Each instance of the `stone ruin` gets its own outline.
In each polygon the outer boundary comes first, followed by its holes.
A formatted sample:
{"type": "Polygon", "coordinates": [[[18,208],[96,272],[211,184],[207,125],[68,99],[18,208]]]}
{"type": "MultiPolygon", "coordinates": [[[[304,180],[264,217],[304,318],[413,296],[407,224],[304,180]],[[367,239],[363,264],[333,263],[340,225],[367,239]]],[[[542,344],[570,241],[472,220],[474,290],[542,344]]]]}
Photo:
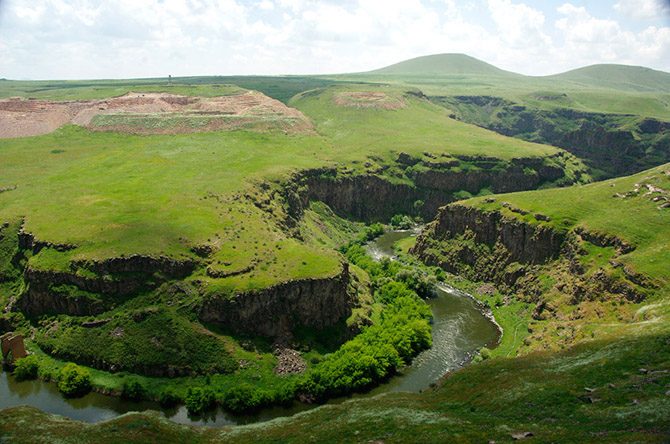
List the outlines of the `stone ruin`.
{"type": "Polygon", "coordinates": [[[27,354],[24,343],[23,336],[20,334],[10,332],[0,336],[3,363],[12,364],[14,360],[22,358],[27,356],[27,354]]]}

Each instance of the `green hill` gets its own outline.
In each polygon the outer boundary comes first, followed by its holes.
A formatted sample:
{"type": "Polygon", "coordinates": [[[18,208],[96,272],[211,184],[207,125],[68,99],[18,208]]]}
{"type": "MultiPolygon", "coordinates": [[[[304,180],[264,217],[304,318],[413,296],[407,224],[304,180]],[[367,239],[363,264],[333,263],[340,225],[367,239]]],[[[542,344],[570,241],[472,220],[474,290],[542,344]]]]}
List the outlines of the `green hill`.
{"type": "Polygon", "coordinates": [[[626,91],[649,92],[657,91],[666,93],[670,91],[670,73],[660,71],[645,67],[614,64],[598,64],[569,71],[559,74],[547,77],[547,79],[574,82],[589,87],[609,88],[626,91]]]}
{"type": "MultiPolygon", "coordinates": [[[[469,182],[471,194],[570,183],[582,177],[582,163],[559,149],[513,139],[451,119],[445,109],[404,88],[358,84],[317,89],[295,96],[290,109],[244,91],[221,98],[238,104],[259,101],[257,121],[267,126],[243,126],[236,130],[198,131],[198,120],[186,120],[182,126],[172,124],[175,112],[109,114],[146,130],[170,128],[175,134],[99,131],[71,125],[40,136],[5,139],[0,145],[0,302],[0,331],[24,330],[30,349],[40,352],[41,368],[59,368],[61,358],[94,368],[92,385],[107,391],[117,390],[123,378],[113,372],[120,369],[140,375],[150,397],[158,397],[166,382],[155,376],[178,375],[182,400],[186,395],[186,384],[215,385],[222,394],[243,381],[268,390],[263,403],[278,403],[278,396],[296,396],[295,377],[280,377],[273,371],[278,361],[268,347],[261,348],[252,366],[237,369],[237,362],[251,360],[241,340],[243,333],[274,338],[283,321],[274,314],[294,309],[281,306],[288,297],[310,298],[319,293],[334,299],[332,319],[313,327],[343,329],[347,322],[367,322],[373,311],[350,296],[366,297],[367,290],[358,291],[358,273],[343,266],[344,257],[334,249],[357,234],[335,230],[341,241],[337,244],[318,215],[310,213],[309,201],[321,200],[338,213],[359,221],[386,221],[398,213],[433,217],[435,209],[453,199],[462,187],[460,179],[469,169],[478,170],[477,179],[469,182]],[[254,323],[220,318],[230,313],[250,313],[254,323]],[[311,122],[300,131],[282,112],[311,122]],[[244,300],[253,310],[227,309],[233,300],[244,300]],[[269,303],[278,306],[261,313],[269,303]]],[[[284,316],[288,328],[295,329],[299,319],[325,319],[328,315],[316,304],[304,304],[317,310],[310,316],[302,312],[284,316]]],[[[35,106],[56,108],[64,104],[12,99],[4,107],[31,111],[35,106]]],[[[56,91],[61,100],[102,93],[88,86],[56,91]]],[[[151,98],[146,92],[171,90],[172,86],[137,84],[142,104],[151,98]]],[[[231,89],[203,86],[178,88],[186,93],[231,89]]],[[[322,354],[316,350],[305,366],[318,367],[322,354]]],[[[163,96],[173,104],[195,100],[186,96],[163,96]]]]}
{"type": "Polygon", "coordinates": [[[374,74],[410,76],[415,76],[436,75],[441,76],[462,75],[514,77],[522,77],[521,75],[500,69],[492,65],[467,55],[463,54],[438,54],[419,57],[404,61],[376,70],[370,71],[369,74],[374,74]]]}

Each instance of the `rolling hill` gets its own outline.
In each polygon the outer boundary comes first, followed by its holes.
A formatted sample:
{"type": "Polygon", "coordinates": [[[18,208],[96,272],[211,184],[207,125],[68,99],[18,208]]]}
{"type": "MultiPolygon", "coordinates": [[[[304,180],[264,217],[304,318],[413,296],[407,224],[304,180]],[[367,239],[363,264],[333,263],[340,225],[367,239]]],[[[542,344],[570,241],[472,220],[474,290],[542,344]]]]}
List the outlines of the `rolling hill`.
{"type": "Polygon", "coordinates": [[[517,77],[523,77],[519,74],[505,71],[485,62],[464,54],[438,54],[419,57],[400,62],[386,67],[371,71],[367,74],[377,74],[397,76],[481,76],[517,77]]]}
{"type": "Polygon", "coordinates": [[[573,82],[587,87],[604,88],[635,92],[670,92],[670,73],[644,67],[613,64],[597,64],[546,77],[548,79],[554,81],[564,81],[573,82]]]}
{"type": "Polygon", "coordinates": [[[45,440],[133,441],[340,442],[345,439],[363,442],[508,441],[533,437],[542,442],[663,442],[670,429],[670,303],[670,122],[670,74],[639,67],[596,65],[552,76],[531,77],[509,72],[461,53],[418,57],[366,73],[311,77],[218,77],[68,82],[0,82],[0,97],[22,97],[0,100],[0,116],[18,125],[58,108],[68,118],[42,131],[0,141],[0,332],[21,331],[35,360],[34,377],[57,382],[70,361],[79,365],[95,391],[182,404],[193,414],[221,407],[235,413],[303,400],[314,402],[366,390],[398,372],[429,342],[428,311],[417,289],[441,281],[470,293],[502,328],[502,340],[496,348],[473,351],[474,363],[448,375],[424,393],[398,393],[328,405],[293,417],[236,428],[210,429],[176,425],[153,413],[131,413],[93,426],[65,420],[20,406],[0,412],[0,441],[32,441],[38,428],[45,440]],[[399,260],[366,264],[364,245],[396,218],[428,222],[420,235],[395,248],[399,260]],[[79,108],[92,115],[89,126],[65,124],[79,108]],[[299,371],[284,375],[286,351],[299,358],[299,371]],[[133,107],[116,107],[131,98],[133,107]]]}

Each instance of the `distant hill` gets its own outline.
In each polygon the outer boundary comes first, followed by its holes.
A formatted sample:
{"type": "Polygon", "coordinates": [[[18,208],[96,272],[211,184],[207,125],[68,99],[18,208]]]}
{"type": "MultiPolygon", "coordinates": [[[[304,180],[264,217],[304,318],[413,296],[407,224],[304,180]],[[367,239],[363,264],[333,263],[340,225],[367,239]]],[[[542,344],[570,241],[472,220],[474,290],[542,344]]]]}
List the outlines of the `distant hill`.
{"type": "Polygon", "coordinates": [[[522,77],[521,75],[500,69],[492,65],[467,55],[463,54],[438,54],[419,57],[404,61],[379,69],[368,72],[368,74],[399,75],[403,76],[412,75],[420,76],[427,75],[477,75],[514,77],[522,77]]]}
{"type": "Polygon", "coordinates": [[[613,64],[597,64],[569,71],[559,74],[546,77],[550,79],[575,82],[588,86],[606,87],[621,90],[644,92],[660,91],[665,92],[670,92],[670,73],[659,71],[649,68],[644,67],[613,64]]]}

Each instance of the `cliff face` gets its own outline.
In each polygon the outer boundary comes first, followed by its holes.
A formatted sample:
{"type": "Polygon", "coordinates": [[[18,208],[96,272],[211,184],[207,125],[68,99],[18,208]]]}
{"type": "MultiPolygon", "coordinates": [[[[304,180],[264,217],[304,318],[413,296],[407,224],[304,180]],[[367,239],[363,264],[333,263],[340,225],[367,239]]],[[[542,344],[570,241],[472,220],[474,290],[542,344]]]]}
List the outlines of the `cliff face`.
{"type": "MultiPolygon", "coordinates": [[[[564,235],[544,226],[528,224],[513,218],[506,218],[499,212],[483,212],[475,208],[457,204],[453,204],[445,207],[440,210],[436,219],[427,228],[417,240],[415,252],[423,251],[429,242],[446,240],[469,234],[471,239],[477,244],[483,244],[492,249],[497,245],[504,248],[509,262],[517,262],[527,264],[541,264],[558,257],[564,240],[564,235]]],[[[475,265],[474,261],[467,261],[468,265],[475,265]]]]}
{"type": "Polygon", "coordinates": [[[111,258],[100,262],[82,261],[75,261],[70,264],[71,271],[42,270],[27,266],[24,272],[24,278],[26,289],[16,302],[16,306],[28,316],[39,316],[45,314],[66,314],[78,316],[99,314],[115,306],[125,298],[145,289],[153,289],[168,278],[182,278],[190,274],[197,264],[193,261],[180,261],[166,257],[134,256],[111,258]]]}
{"type": "Polygon", "coordinates": [[[333,325],[347,318],[350,314],[355,301],[355,295],[350,294],[348,287],[350,279],[348,265],[344,263],[340,272],[335,278],[306,279],[287,282],[265,289],[236,295],[232,298],[224,295],[216,295],[205,298],[199,310],[199,317],[203,322],[216,323],[227,329],[250,334],[277,337],[288,333],[298,326],[310,327],[320,329],[333,325]]]}
{"type": "MultiPolygon", "coordinates": [[[[520,158],[508,160],[476,156],[437,156],[427,153],[414,157],[402,152],[392,164],[366,164],[366,171],[355,172],[328,168],[303,171],[276,187],[269,184],[262,185],[254,196],[245,196],[260,208],[265,208],[289,234],[296,226],[309,202],[316,200],[326,203],[339,215],[368,222],[387,221],[395,214],[421,215],[425,218],[433,217],[439,207],[456,199],[461,193],[502,192],[533,189],[544,183],[571,183],[580,176],[565,173],[573,158],[562,152],[548,158],[520,158]]],[[[126,300],[142,292],[151,291],[168,280],[180,280],[207,266],[207,253],[203,252],[199,258],[183,260],[135,255],[98,261],[71,261],[67,269],[41,269],[22,262],[21,271],[25,285],[22,293],[12,304],[12,309],[21,311],[30,317],[57,314],[80,316],[97,315],[120,305],[126,300]]],[[[231,331],[272,336],[277,336],[299,325],[318,328],[332,325],[348,316],[355,302],[348,291],[349,275],[345,266],[339,276],[325,279],[308,279],[284,283],[261,290],[239,294],[232,298],[226,295],[208,297],[197,294],[193,298],[206,298],[196,310],[202,321],[218,323],[231,331]]],[[[36,255],[45,249],[66,253],[78,246],[40,241],[21,228],[18,232],[18,250],[36,255]]],[[[504,241],[514,256],[540,254],[529,245],[515,246],[519,235],[518,228],[504,233],[504,241]]],[[[208,271],[209,277],[225,278],[208,271]]]]}
{"type": "Polygon", "coordinates": [[[413,159],[401,152],[394,166],[383,167],[381,171],[362,174],[348,174],[339,172],[335,169],[322,169],[306,171],[295,176],[283,189],[282,198],[286,203],[288,215],[298,220],[309,201],[320,201],[325,203],[339,215],[367,222],[387,221],[395,214],[421,215],[425,219],[432,218],[440,207],[457,199],[454,193],[465,192],[476,194],[485,189],[495,193],[501,193],[534,189],[544,183],[562,180],[569,184],[578,178],[568,178],[562,164],[565,160],[562,152],[549,159],[537,158],[518,158],[507,162],[485,157],[461,157],[440,163],[439,159],[428,161],[413,159]],[[390,180],[383,172],[393,167],[403,180],[390,180]]]}
{"type": "MultiPolygon", "coordinates": [[[[493,282],[504,292],[515,293],[523,299],[534,302],[542,299],[543,294],[549,291],[568,295],[573,303],[592,298],[623,298],[627,300],[638,301],[643,300],[650,283],[645,277],[629,272],[622,278],[613,269],[621,266],[614,258],[607,267],[596,270],[585,270],[579,258],[586,253],[581,247],[585,241],[601,247],[615,247],[617,256],[632,251],[633,247],[615,236],[592,233],[580,227],[564,232],[558,231],[545,224],[527,222],[503,214],[499,211],[487,211],[464,205],[452,204],[440,209],[437,218],[427,226],[418,238],[411,252],[429,265],[439,266],[447,271],[464,276],[472,280],[493,282]],[[542,277],[547,281],[558,282],[553,289],[545,288],[542,277]]],[[[512,212],[523,212],[518,209],[508,206],[512,212]]],[[[536,218],[540,220],[546,217],[536,214],[536,218]]]]}
{"type": "MultiPolygon", "coordinates": [[[[641,119],[637,116],[626,115],[582,112],[566,108],[558,108],[550,111],[531,108],[496,97],[484,96],[455,96],[453,97],[431,97],[431,101],[443,105],[456,112],[454,116],[462,120],[497,132],[504,135],[561,147],[585,160],[588,165],[596,170],[604,177],[611,177],[631,174],[670,161],[670,123],[650,118],[641,119]]],[[[564,100],[568,97],[538,97],[539,100],[564,100]]]]}

